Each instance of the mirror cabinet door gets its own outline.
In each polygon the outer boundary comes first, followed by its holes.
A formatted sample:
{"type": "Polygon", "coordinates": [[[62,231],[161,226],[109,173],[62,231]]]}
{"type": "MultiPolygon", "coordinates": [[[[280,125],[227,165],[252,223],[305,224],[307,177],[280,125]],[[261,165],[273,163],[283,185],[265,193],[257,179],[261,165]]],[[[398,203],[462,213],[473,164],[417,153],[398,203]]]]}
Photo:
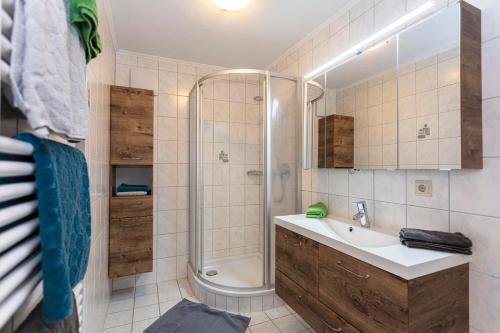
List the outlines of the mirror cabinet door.
{"type": "Polygon", "coordinates": [[[399,42],[398,98],[399,156],[399,169],[439,169],[446,168],[455,169],[461,167],[460,84],[460,35],[459,6],[455,5],[398,34],[399,42]]]}
{"type": "Polygon", "coordinates": [[[392,37],[366,50],[340,66],[333,69],[326,74],[327,105],[331,106],[332,111],[335,115],[335,130],[333,134],[335,143],[345,143],[342,147],[337,146],[335,152],[340,154],[339,158],[335,157],[334,167],[347,167],[359,169],[368,169],[397,168],[397,162],[397,47],[396,37],[392,37]],[[350,159],[351,163],[347,163],[350,159]]]}

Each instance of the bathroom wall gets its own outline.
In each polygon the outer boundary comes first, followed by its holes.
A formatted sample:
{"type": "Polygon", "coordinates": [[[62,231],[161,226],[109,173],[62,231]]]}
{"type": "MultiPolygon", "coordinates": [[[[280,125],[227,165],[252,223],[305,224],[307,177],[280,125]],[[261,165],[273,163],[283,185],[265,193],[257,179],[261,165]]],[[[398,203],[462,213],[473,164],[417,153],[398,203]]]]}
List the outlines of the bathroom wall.
{"type": "MultiPolygon", "coordinates": [[[[189,136],[188,119],[188,95],[196,79],[223,68],[119,50],[116,59],[116,85],[148,89],[153,90],[155,95],[154,180],[153,192],[154,208],[154,272],[114,279],[112,288],[117,289],[187,277],[189,180],[188,167],[189,136]]],[[[260,107],[252,98],[260,93],[256,78],[238,76],[225,77],[208,81],[204,88],[205,144],[206,223],[205,241],[207,258],[257,251],[259,238],[255,234],[259,234],[259,183],[245,175],[247,170],[258,168],[260,162],[260,107]],[[218,160],[220,149],[229,154],[229,164],[218,160]]]]}
{"type": "Polygon", "coordinates": [[[90,333],[99,332],[102,328],[111,290],[111,284],[108,278],[108,246],[109,186],[109,145],[110,85],[114,84],[115,66],[115,52],[110,25],[103,0],[97,1],[99,14],[99,29],[104,48],[102,53],[95,59],[90,62],[87,68],[87,84],[89,92],[89,127],[88,139],[79,147],[84,149],[89,170],[92,218],[92,234],[90,254],[87,272],[84,281],[84,332],[90,333]]]}
{"type": "MultiPolygon", "coordinates": [[[[472,239],[474,243],[470,277],[470,316],[471,332],[497,332],[500,325],[500,219],[499,201],[500,195],[500,118],[500,22],[500,2],[493,0],[470,0],[469,2],[482,10],[483,139],[484,165],[483,170],[441,171],[408,170],[386,171],[361,171],[351,174],[347,170],[337,169],[326,170],[322,169],[302,170],[302,204],[304,208],[312,202],[321,201],[328,202],[331,213],[349,218],[354,211],[353,200],[367,200],[369,216],[373,224],[384,228],[394,235],[403,226],[462,232],[472,239]],[[415,196],[415,180],[432,180],[432,197],[415,196]]],[[[389,23],[425,2],[424,0],[361,0],[321,25],[270,65],[271,69],[297,75],[302,75],[389,23]]],[[[438,7],[446,4],[445,0],[437,0],[438,7]]]]}

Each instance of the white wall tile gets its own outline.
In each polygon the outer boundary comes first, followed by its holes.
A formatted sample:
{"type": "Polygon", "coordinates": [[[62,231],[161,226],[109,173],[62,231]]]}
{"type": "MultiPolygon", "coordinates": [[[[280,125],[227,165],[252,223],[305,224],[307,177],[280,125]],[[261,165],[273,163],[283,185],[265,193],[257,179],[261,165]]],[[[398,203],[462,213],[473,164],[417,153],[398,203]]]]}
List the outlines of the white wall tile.
{"type": "Polygon", "coordinates": [[[376,226],[385,230],[393,235],[397,235],[402,227],[406,227],[406,205],[389,203],[385,202],[378,201],[374,201],[374,218],[372,214],[372,223],[376,226]]]}
{"type": "Polygon", "coordinates": [[[496,278],[500,278],[500,256],[494,254],[500,253],[500,242],[498,241],[500,236],[500,218],[496,218],[455,212],[450,212],[450,232],[461,232],[473,241],[473,245],[472,250],[473,254],[473,258],[470,264],[470,268],[476,271],[487,274],[496,278]]]}
{"type": "Polygon", "coordinates": [[[497,73],[500,73],[500,62],[497,60],[500,59],[500,38],[496,38],[483,44],[482,49],[482,94],[483,99],[491,98],[500,96],[500,75],[497,73]]]}
{"type": "Polygon", "coordinates": [[[448,232],[450,231],[449,216],[449,211],[437,209],[407,205],[407,221],[406,223],[408,228],[415,228],[427,230],[435,230],[448,232]]]}
{"type": "Polygon", "coordinates": [[[130,85],[131,87],[144,89],[153,90],[155,95],[159,94],[158,93],[158,72],[157,70],[141,68],[131,67],[130,80],[130,85]]]}
{"type": "Polygon", "coordinates": [[[374,173],[374,199],[380,201],[384,201],[394,203],[406,203],[406,172],[403,170],[390,171],[380,170],[376,170],[374,173]]]}
{"type": "Polygon", "coordinates": [[[500,179],[500,158],[484,158],[483,170],[463,170],[450,172],[450,209],[454,211],[479,214],[500,217],[500,212],[498,209],[498,199],[500,196],[500,182],[492,180],[500,179]]]}
{"type": "Polygon", "coordinates": [[[412,205],[440,209],[449,209],[448,172],[440,171],[419,171],[413,170],[411,171],[407,171],[407,204],[412,205]],[[415,180],[430,180],[432,183],[432,196],[420,196],[415,193],[415,180]]]}
{"type": "Polygon", "coordinates": [[[360,170],[349,174],[349,196],[351,196],[366,199],[373,199],[373,171],[369,170],[360,170]]]}
{"type": "Polygon", "coordinates": [[[483,119],[483,155],[486,157],[500,157],[500,145],[498,142],[498,133],[500,133],[500,98],[491,98],[493,99],[484,100],[483,103],[482,117],[483,119]]]}
{"type": "Polygon", "coordinates": [[[500,298],[500,279],[496,279],[490,276],[472,270],[470,273],[470,278],[469,285],[471,298],[470,299],[470,324],[483,332],[495,332],[500,326],[500,318],[498,314],[500,311],[500,302],[498,301],[500,298]]]}

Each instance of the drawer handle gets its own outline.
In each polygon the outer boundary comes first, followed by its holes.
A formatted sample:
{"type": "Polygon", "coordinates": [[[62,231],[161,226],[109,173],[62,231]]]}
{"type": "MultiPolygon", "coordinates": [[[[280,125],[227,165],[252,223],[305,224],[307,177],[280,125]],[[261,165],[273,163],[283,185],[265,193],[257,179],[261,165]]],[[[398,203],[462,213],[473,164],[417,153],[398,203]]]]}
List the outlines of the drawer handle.
{"type": "Polygon", "coordinates": [[[122,160],[140,160],[143,158],[139,157],[121,157],[122,160]]]}
{"type": "Polygon", "coordinates": [[[335,328],[329,324],[329,323],[322,319],[320,319],[324,325],[328,327],[328,329],[329,329],[334,332],[342,332],[342,328],[335,328]]]}
{"type": "Polygon", "coordinates": [[[362,279],[366,279],[370,278],[370,276],[369,274],[363,275],[361,275],[349,269],[344,266],[343,265],[341,261],[337,261],[336,266],[353,275],[357,277],[362,279]]]}

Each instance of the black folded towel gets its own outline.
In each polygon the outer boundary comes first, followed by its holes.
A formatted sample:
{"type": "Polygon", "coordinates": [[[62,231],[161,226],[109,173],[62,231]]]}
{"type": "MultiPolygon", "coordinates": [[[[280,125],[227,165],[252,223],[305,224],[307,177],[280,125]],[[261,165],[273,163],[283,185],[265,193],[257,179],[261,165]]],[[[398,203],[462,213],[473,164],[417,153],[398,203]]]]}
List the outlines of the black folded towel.
{"type": "Polygon", "coordinates": [[[411,248],[418,248],[449,252],[465,254],[472,254],[471,248],[472,246],[472,241],[459,232],[452,233],[437,231],[433,231],[409,228],[402,228],[399,235],[401,243],[411,248]]]}

